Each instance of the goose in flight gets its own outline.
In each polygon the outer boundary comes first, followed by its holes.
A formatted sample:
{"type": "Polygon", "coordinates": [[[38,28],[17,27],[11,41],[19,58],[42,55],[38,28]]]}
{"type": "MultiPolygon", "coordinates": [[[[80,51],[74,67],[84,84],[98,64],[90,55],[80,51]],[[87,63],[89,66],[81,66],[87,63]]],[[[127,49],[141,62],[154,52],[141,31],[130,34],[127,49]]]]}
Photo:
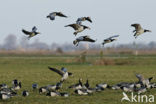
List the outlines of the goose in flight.
{"type": "Polygon", "coordinates": [[[72,73],[65,71],[64,72],[64,68],[63,66],[61,70],[54,68],[53,68],[49,66],[48,68],[52,71],[53,71],[57,73],[62,76],[61,81],[63,81],[67,79],[69,75],[70,77],[72,74],[72,73]]]}
{"type": "Polygon", "coordinates": [[[132,32],[135,32],[134,37],[136,38],[140,35],[146,32],[151,32],[151,30],[143,29],[140,24],[132,24],[130,25],[136,29],[132,32]]]}
{"type": "Polygon", "coordinates": [[[90,17],[82,17],[77,19],[76,24],[77,24],[81,25],[83,21],[90,21],[88,22],[92,23],[92,21],[90,17]]]}
{"type": "Polygon", "coordinates": [[[114,38],[119,37],[119,35],[115,35],[110,37],[106,39],[105,38],[102,44],[103,46],[107,43],[114,42],[112,41],[118,40],[114,38]]]}
{"type": "Polygon", "coordinates": [[[79,42],[85,41],[86,42],[95,42],[97,41],[92,39],[88,36],[81,36],[77,38],[75,38],[77,39],[73,41],[73,44],[77,46],[78,46],[79,42]]]}
{"type": "Polygon", "coordinates": [[[22,29],[22,31],[25,35],[29,35],[28,39],[30,39],[32,37],[37,36],[35,35],[40,34],[40,32],[36,32],[37,30],[36,26],[35,25],[32,29],[32,31],[28,31],[24,29],[22,29]]]}
{"type": "Polygon", "coordinates": [[[90,29],[90,28],[84,25],[74,24],[70,24],[65,26],[66,27],[71,27],[76,31],[73,33],[76,37],[77,34],[85,30],[86,29],[90,29]]]}
{"type": "Polygon", "coordinates": [[[67,16],[60,12],[54,12],[50,13],[47,17],[48,18],[51,20],[55,20],[55,18],[56,16],[63,17],[67,18],[67,16]]]}

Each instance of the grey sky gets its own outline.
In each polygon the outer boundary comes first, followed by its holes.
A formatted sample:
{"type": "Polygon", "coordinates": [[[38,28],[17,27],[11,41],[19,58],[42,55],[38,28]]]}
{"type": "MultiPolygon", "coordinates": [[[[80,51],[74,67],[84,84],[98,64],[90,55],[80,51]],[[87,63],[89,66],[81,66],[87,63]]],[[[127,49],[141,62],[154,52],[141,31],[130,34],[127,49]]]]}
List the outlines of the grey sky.
{"type": "Polygon", "coordinates": [[[143,26],[141,27],[152,30],[152,33],[146,33],[138,37],[137,41],[139,41],[147,43],[151,41],[156,41],[156,34],[155,30],[156,24],[156,16],[155,12],[156,8],[156,0],[1,0],[0,5],[0,11],[1,15],[0,20],[0,33],[1,37],[0,39],[0,43],[2,43],[5,37],[9,34],[14,34],[20,39],[24,35],[21,31],[22,28],[29,30],[34,26],[38,26],[38,29],[42,34],[35,37],[30,40],[31,42],[37,39],[41,39],[39,40],[50,44],[54,42],[59,43],[71,42],[76,38],[73,34],[74,30],[72,28],[64,27],[66,25],[75,22],[78,17],[86,16],[90,16],[94,22],[92,24],[87,22],[82,23],[92,28],[91,30],[87,30],[77,35],[77,37],[83,35],[89,35],[93,38],[98,39],[97,43],[101,43],[103,39],[116,34],[120,35],[119,40],[114,44],[123,43],[127,43],[131,42],[135,40],[132,31],[135,29],[129,25],[133,23],[139,23],[143,26]],[[55,11],[60,11],[69,16],[69,19],[63,18],[57,18],[53,22],[46,18],[49,13],[55,11]]]}

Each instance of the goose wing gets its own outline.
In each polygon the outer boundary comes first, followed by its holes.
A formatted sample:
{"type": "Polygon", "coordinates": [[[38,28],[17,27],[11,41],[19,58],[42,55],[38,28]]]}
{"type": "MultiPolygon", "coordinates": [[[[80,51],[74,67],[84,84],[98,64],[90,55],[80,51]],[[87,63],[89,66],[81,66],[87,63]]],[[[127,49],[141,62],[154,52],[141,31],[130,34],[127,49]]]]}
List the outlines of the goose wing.
{"type": "Polygon", "coordinates": [[[22,32],[27,35],[30,35],[32,33],[28,31],[27,31],[23,29],[22,28],[22,32]]]}
{"type": "Polygon", "coordinates": [[[55,68],[49,67],[48,65],[48,67],[50,70],[55,72],[62,76],[63,76],[64,72],[55,68]]]}
{"type": "Polygon", "coordinates": [[[36,26],[35,25],[32,29],[32,32],[36,32],[37,30],[36,26]]]}
{"type": "Polygon", "coordinates": [[[111,38],[119,37],[119,35],[115,35],[108,38],[109,39],[113,39],[111,38]]]}
{"type": "Polygon", "coordinates": [[[88,36],[84,36],[84,41],[94,42],[96,41],[92,39],[88,36]]]}
{"type": "Polygon", "coordinates": [[[141,83],[144,79],[144,78],[141,74],[136,74],[136,76],[139,80],[141,83]]]}
{"type": "Polygon", "coordinates": [[[92,23],[92,21],[90,17],[86,17],[86,20],[92,23]]]}
{"type": "Polygon", "coordinates": [[[62,17],[67,17],[67,16],[60,12],[57,12],[56,15],[62,17]]]}
{"type": "Polygon", "coordinates": [[[75,30],[76,30],[81,26],[77,24],[70,24],[65,26],[66,27],[70,26],[71,27],[75,30]]]}
{"type": "Polygon", "coordinates": [[[140,30],[142,28],[140,24],[132,24],[130,25],[136,29],[134,30],[140,30]]]}

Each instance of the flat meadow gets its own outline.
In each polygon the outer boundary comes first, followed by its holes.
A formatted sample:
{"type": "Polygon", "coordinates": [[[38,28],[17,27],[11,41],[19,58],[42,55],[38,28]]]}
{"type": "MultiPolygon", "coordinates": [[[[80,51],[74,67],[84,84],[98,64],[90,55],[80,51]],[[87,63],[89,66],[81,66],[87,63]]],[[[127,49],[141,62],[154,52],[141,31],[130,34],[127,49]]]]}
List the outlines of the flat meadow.
{"type": "MultiPolygon", "coordinates": [[[[18,96],[12,98],[4,101],[0,100],[0,104],[122,104],[134,104],[131,102],[126,102],[128,101],[121,102],[122,94],[123,90],[113,90],[107,89],[101,92],[97,92],[86,96],[82,96],[76,95],[72,89],[68,89],[68,86],[77,83],[79,78],[82,78],[84,84],[87,79],[88,79],[91,87],[95,87],[96,84],[101,83],[107,83],[111,85],[121,82],[135,82],[139,80],[135,77],[135,73],[143,74],[146,79],[152,76],[155,78],[156,76],[156,55],[140,55],[136,56],[130,55],[125,56],[119,55],[121,56],[108,56],[101,58],[97,56],[86,56],[84,61],[77,60],[78,56],[0,56],[0,83],[5,83],[10,87],[12,80],[17,79],[22,82],[22,88],[18,92],[18,96]],[[67,67],[68,71],[73,73],[73,76],[63,83],[63,86],[60,92],[68,92],[70,97],[48,97],[44,94],[39,94],[38,90],[34,91],[32,89],[32,83],[38,83],[39,87],[51,84],[55,84],[59,81],[61,77],[56,73],[49,70],[48,66],[54,67],[59,69],[62,67],[67,67]],[[23,90],[28,90],[30,94],[28,97],[24,97],[21,95],[23,90]]],[[[156,89],[153,89],[146,92],[145,94],[148,95],[153,94],[156,98],[156,89]]],[[[156,82],[154,78],[151,82],[156,82]]]]}

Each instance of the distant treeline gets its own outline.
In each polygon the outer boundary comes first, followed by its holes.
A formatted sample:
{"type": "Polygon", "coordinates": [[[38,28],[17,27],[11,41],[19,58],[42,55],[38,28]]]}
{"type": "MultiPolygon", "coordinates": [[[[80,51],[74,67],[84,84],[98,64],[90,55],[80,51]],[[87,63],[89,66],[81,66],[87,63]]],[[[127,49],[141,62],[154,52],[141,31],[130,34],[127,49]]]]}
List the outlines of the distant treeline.
{"type": "MultiPolygon", "coordinates": [[[[71,43],[67,43],[61,44],[53,43],[50,45],[49,45],[46,43],[42,42],[37,39],[32,43],[29,43],[29,40],[25,37],[23,37],[19,40],[21,41],[18,41],[16,36],[11,34],[7,36],[2,44],[0,44],[0,51],[2,51],[6,50],[4,51],[17,50],[30,51],[37,50],[35,51],[40,50],[49,50],[56,51],[56,50],[60,52],[67,52],[71,51],[86,50],[84,49],[91,50],[101,50],[103,47],[99,44],[90,44],[82,43],[77,47],[76,47],[71,43]]],[[[141,50],[156,50],[156,42],[151,42],[147,44],[142,43],[138,43],[120,44],[116,45],[112,44],[111,46],[109,45],[111,47],[106,47],[107,49],[124,50],[122,49],[141,50]]]]}

